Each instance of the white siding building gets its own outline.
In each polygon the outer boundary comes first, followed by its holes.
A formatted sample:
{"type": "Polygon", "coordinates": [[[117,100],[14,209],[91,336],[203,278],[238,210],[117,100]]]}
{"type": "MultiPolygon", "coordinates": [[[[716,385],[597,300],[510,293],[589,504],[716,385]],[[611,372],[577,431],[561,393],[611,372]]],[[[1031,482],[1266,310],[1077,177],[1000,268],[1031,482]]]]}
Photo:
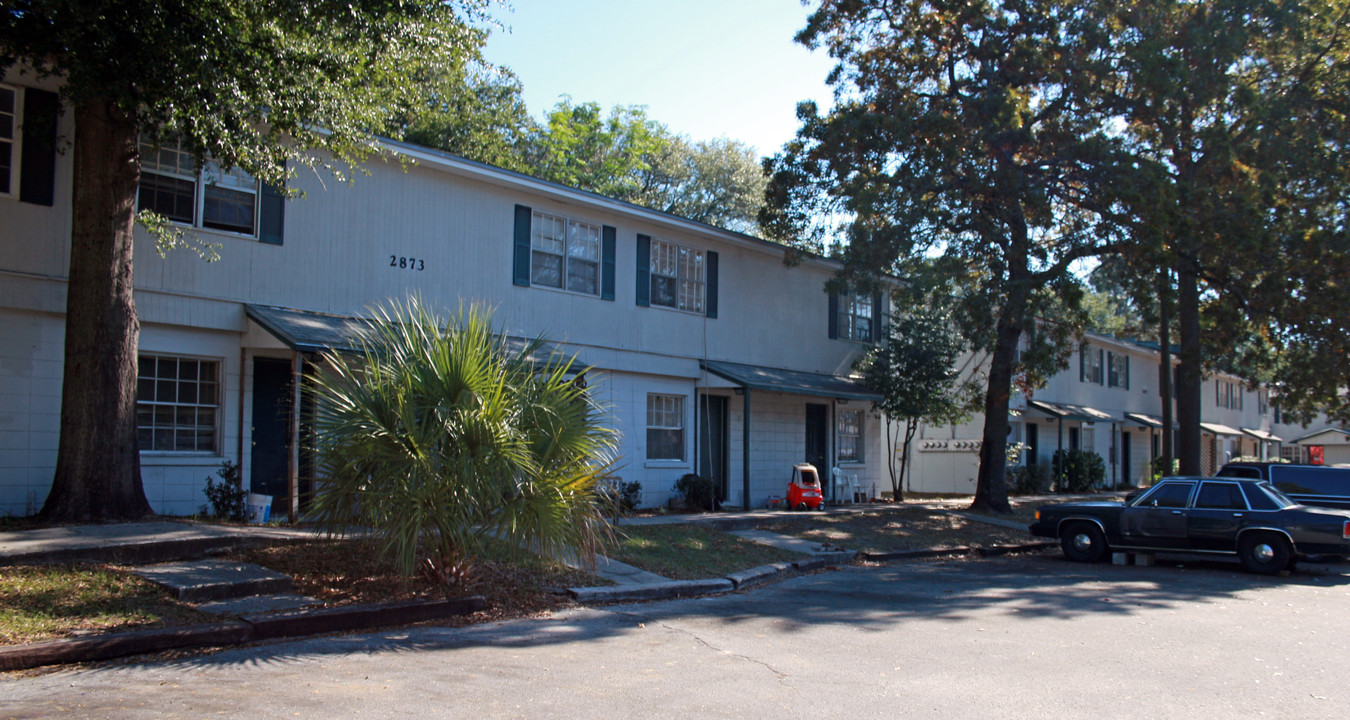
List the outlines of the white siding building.
{"type": "MultiPolygon", "coordinates": [[[[1050,464],[1057,449],[1094,451],[1104,459],[1108,486],[1136,486],[1150,480],[1152,460],[1161,455],[1162,431],[1158,348],[1091,334],[1066,368],[1030,397],[1014,392],[1009,442],[1026,445],[1019,464],[1050,464]]],[[[1336,444],[1348,446],[1344,430],[1326,429],[1310,434],[1305,427],[1282,423],[1266,389],[1250,390],[1240,378],[1223,374],[1206,377],[1202,390],[1202,471],[1211,475],[1225,462],[1240,457],[1281,458],[1302,462],[1310,460],[1307,445],[1326,445],[1327,464],[1340,457],[1336,444]]],[[[960,426],[922,426],[912,445],[912,491],[974,493],[984,416],[978,415],[960,426]]]]}
{"type": "MultiPolygon", "coordinates": [[[[349,186],[302,172],[293,184],[307,196],[289,202],[243,175],[194,170],[173,148],[144,148],[140,206],[154,208],[219,247],[219,261],[207,263],[188,250],[158,256],[152,239],[137,230],[135,283],[141,326],[138,398],[144,486],[153,508],[163,514],[191,514],[204,504],[204,482],[225,460],[239,465],[245,486],[301,510],[313,481],[304,442],[308,399],[296,391],[295,379],[314,370],[321,350],[342,348],[360,318],[374,305],[413,294],[448,311],[469,302],[493,307],[495,322],[513,337],[544,336],[594,369],[586,375],[622,438],[617,477],[642,483],[644,505],[664,504],[681,474],[696,472],[714,478],[730,505],[760,506],[785,490],[793,462],[814,461],[825,475],[836,464],[868,484],[880,484],[883,450],[866,391],[848,375],[853,361],[881,331],[888,310],[876,298],[833,297],[822,289],[839,265],[817,257],[786,267],[781,246],[418,147],[390,144],[411,166],[376,160],[349,186]]],[[[56,463],[70,223],[71,157],[49,149],[72,132],[69,112],[53,128],[24,122],[24,109],[50,104],[56,97],[10,75],[0,87],[0,96],[13,98],[9,177],[0,194],[0,514],[29,514],[42,507],[56,463]]]]}

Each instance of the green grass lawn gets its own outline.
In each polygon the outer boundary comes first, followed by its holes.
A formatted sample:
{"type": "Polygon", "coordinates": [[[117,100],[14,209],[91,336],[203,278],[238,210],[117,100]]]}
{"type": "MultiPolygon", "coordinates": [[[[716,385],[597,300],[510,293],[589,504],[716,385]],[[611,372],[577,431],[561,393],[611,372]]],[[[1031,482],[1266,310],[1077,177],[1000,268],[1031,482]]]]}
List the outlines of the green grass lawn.
{"type": "Polygon", "coordinates": [[[672,579],[696,579],[713,578],[765,564],[803,559],[801,554],[746,540],[730,534],[689,524],[642,526],[625,525],[618,528],[620,535],[617,546],[604,552],[608,557],[672,579]]]}
{"type": "Polygon", "coordinates": [[[0,568],[0,644],[12,644],[37,641],[110,628],[129,629],[207,621],[210,617],[174,600],[164,591],[145,580],[118,569],[96,565],[26,566],[0,568]]]}

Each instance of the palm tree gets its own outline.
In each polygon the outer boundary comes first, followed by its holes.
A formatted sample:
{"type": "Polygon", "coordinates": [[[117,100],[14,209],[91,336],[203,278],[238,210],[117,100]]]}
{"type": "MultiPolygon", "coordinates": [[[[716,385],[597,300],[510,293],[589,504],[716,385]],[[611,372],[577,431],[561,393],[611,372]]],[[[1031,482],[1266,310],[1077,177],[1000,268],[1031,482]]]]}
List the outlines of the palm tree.
{"type": "Polygon", "coordinates": [[[357,354],[325,354],[327,369],[313,381],[318,401],[315,438],[324,479],[317,485],[313,507],[320,529],[339,534],[356,525],[371,528],[381,539],[380,547],[406,577],[420,568],[449,585],[463,579],[490,536],[549,558],[593,561],[600,542],[611,535],[595,483],[608,472],[616,445],[614,432],[599,423],[602,413],[573,369],[575,358],[544,352],[545,343],[538,339],[518,348],[491,327],[489,312],[475,306],[444,319],[413,298],[376,310],[357,354]]]}

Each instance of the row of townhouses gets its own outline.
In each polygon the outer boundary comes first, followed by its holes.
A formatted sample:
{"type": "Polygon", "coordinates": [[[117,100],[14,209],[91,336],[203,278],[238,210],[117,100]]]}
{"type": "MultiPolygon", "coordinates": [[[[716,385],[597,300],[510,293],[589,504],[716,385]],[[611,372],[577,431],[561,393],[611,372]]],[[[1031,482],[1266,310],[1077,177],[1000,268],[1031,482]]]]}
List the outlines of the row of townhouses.
{"type": "MultiPolygon", "coordinates": [[[[394,159],[375,162],[350,186],[301,172],[293,184],[305,197],[288,201],[241,172],[199,167],[175,146],[143,147],[139,201],[219,247],[219,261],[207,263],[188,250],[159,255],[152,239],[137,230],[135,294],[141,325],[137,406],[144,486],[155,511],[189,515],[204,505],[204,483],[225,461],[237,465],[246,488],[275,497],[274,513],[300,510],[315,480],[304,434],[311,404],[300,380],[322,369],[322,353],[347,351],[370,308],[413,295],[448,311],[468,302],[490,306],[503,333],[547,338],[588,368],[586,378],[622,439],[615,478],[641,484],[643,505],[664,504],[679,476],[694,472],[712,479],[729,505],[759,506],[785,490],[794,463],[805,461],[843,473],[865,488],[887,488],[883,425],[870,409],[874,396],[851,375],[852,364],[883,332],[892,309],[881,296],[826,293],[824,286],[840,267],[824,257],[785,266],[781,246],[411,145],[389,143],[394,159]]],[[[58,151],[72,130],[69,112],[54,122],[40,121],[57,102],[54,88],[11,73],[0,86],[0,514],[29,514],[42,507],[57,457],[72,176],[71,154],[58,151]]],[[[1066,373],[1020,405],[1014,435],[1042,459],[1060,445],[1095,448],[1110,459],[1112,478],[1141,479],[1157,441],[1156,363],[1144,348],[1093,338],[1081,374],[1066,373]]],[[[1215,457],[1270,451],[1299,433],[1279,428],[1258,396],[1233,386],[1228,404],[1206,409],[1215,457]]],[[[977,425],[925,429],[917,442],[914,490],[970,491],[977,425]]]]}
{"type": "MultiPolygon", "coordinates": [[[[306,197],[287,201],[241,173],[194,168],[191,157],[174,147],[143,148],[139,201],[219,246],[219,261],[209,263],[181,249],[161,258],[139,229],[135,251],[135,297],[141,322],[138,409],[144,487],[155,511],[189,515],[204,505],[204,481],[226,460],[239,466],[245,486],[297,507],[312,486],[303,428],[308,407],[297,380],[321,367],[323,352],[351,348],[353,332],[372,306],[414,295],[449,312],[466,302],[490,306],[503,333],[546,338],[590,368],[585,377],[621,438],[616,478],[641,483],[644,505],[664,504],[680,476],[694,472],[714,479],[729,504],[758,506],[786,490],[793,464],[806,460],[875,483],[883,454],[868,391],[848,375],[855,359],[879,334],[888,310],[877,296],[829,295],[823,287],[839,265],[817,257],[788,268],[782,246],[425,149],[390,143],[397,160],[373,161],[351,186],[303,173],[293,183],[306,197]]],[[[51,129],[25,125],[25,108],[52,101],[51,88],[28,88],[12,75],[0,89],[11,110],[0,119],[13,129],[0,204],[0,513],[25,514],[40,508],[50,486],[57,454],[72,174],[70,153],[51,153],[52,139],[38,132],[71,137],[70,113],[51,129]]]]}
{"type": "MultiPolygon", "coordinates": [[[[1108,486],[1137,486],[1151,480],[1153,459],[1161,455],[1163,428],[1160,393],[1160,355],[1158,347],[1089,334],[1064,371],[1053,376],[1045,387],[1027,394],[1014,393],[1009,441],[1025,447],[1016,464],[1049,464],[1057,449],[1095,451],[1104,461],[1108,486]]],[[[1217,373],[1206,378],[1202,389],[1201,430],[1202,472],[1212,475],[1223,463],[1241,457],[1331,464],[1350,463],[1350,431],[1322,422],[1307,426],[1284,421],[1268,389],[1251,389],[1241,377],[1217,373]]],[[[912,446],[911,489],[921,492],[974,492],[983,419],[979,415],[962,425],[921,426],[912,446]]]]}

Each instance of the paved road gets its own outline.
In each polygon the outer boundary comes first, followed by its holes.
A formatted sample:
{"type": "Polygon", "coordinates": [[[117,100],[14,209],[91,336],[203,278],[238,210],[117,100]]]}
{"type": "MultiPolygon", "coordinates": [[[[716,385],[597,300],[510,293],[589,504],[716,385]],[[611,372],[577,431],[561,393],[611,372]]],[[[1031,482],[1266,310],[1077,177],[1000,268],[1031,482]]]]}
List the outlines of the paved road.
{"type": "Polygon", "coordinates": [[[544,619],[462,629],[422,628],[242,648],[178,662],[122,665],[22,679],[0,679],[0,717],[199,718],[473,717],[478,718],[1031,718],[1344,718],[1350,699],[1350,565],[1317,566],[1282,579],[1247,575],[1231,564],[1163,564],[1151,568],[1074,565],[1048,554],[1012,558],[903,564],[813,574],[745,593],[712,598],[579,610],[544,619]]]}

